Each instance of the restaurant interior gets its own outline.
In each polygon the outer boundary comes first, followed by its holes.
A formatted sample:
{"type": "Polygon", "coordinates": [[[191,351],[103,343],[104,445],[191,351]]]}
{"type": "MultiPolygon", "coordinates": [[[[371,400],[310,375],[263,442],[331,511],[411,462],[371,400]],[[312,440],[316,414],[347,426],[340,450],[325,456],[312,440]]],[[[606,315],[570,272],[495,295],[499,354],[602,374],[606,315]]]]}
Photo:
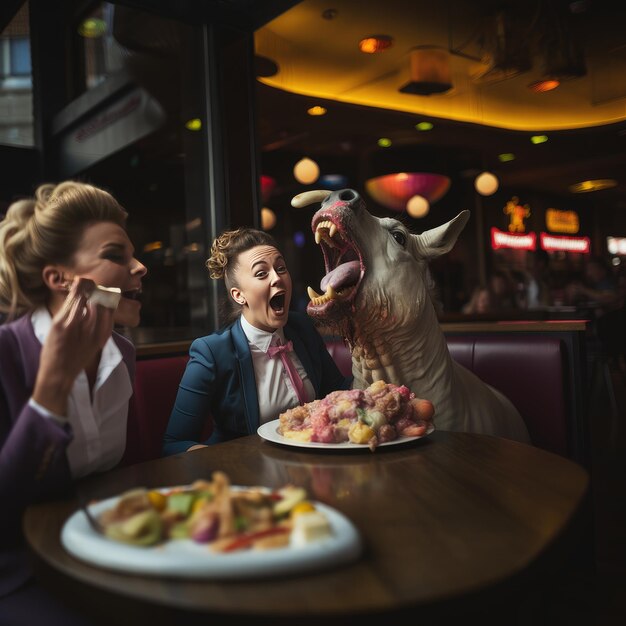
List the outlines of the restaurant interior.
{"type": "Polygon", "coordinates": [[[456,324],[525,323],[582,322],[581,363],[575,363],[589,432],[594,524],[594,573],[565,572],[543,610],[542,623],[610,625],[626,618],[622,589],[626,581],[626,312],[626,9],[604,0],[446,0],[434,3],[423,0],[300,0],[170,2],[163,0],[83,1],[5,0],[0,9],[0,216],[13,200],[29,195],[39,183],[74,178],[108,188],[129,211],[129,232],[148,274],[144,282],[142,323],[127,335],[150,354],[184,353],[191,339],[220,327],[223,292],[206,274],[205,262],[212,239],[226,227],[255,226],[272,233],[284,251],[294,284],[292,308],[306,311],[308,286],[317,291],[325,267],[311,228],[312,209],[292,207],[291,198],[312,189],[355,189],[373,215],[397,218],[416,234],[437,228],[467,208],[471,214],[453,249],[430,263],[439,298],[439,322],[453,333],[456,324]],[[588,267],[594,258],[602,263],[615,295],[609,304],[610,326],[597,325],[608,310],[578,287],[591,285],[588,267]],[[488,305],[477,305],[480,290],[488,294],[488,305]],[[496,276],[505,281],[504,294],[497,293],[496,276]]]}

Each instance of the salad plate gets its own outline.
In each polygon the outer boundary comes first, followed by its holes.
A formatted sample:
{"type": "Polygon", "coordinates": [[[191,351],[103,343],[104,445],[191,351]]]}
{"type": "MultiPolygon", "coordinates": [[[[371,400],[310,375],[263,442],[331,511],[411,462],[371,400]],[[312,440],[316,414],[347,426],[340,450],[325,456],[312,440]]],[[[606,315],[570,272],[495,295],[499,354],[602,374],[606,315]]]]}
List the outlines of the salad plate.
{"type": "MultiPolygon", "coordinates": [[[[327,517],[332,531],[330,535],[303,545],[281,547],[262,550],[252,549],[229,552],[215,552],[206,544],[197,543],[190,539],[174,539],[149,547],[132,545],[116,541],[95,531],[82,510],[75,511],[65,522],[61,534],[61,541],[66,551],[76,558],[95,566],[130,574],[142,574],[151,576],[193,579],[197,578],[226,580],[260,578],[299,573],[334,567],[356,560],[362,552],[361,537],[352,522],[339,511],[322,503],[314,502],[315,508],[327,517]]],[[[120,498],[116,497],[89,504],[89,512],[98,517],[103,511],[113,508],[120,498]]],[[[160,491],[172,491],[171,486],[160,491]]]]}

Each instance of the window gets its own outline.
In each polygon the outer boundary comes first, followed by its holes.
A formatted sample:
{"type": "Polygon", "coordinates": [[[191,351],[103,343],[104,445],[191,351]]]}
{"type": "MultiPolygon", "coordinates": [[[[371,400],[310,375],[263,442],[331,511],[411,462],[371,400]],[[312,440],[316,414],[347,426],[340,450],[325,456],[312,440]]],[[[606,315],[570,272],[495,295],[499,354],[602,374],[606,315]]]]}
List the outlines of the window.
{"type": "Polygon", "coordinates": [[[32,95],[32,81],[28,11],[28,3],[25,2],[7,26],[0,34],[0,143],[21,146],[34,146],[32,95]]]}
{"type": "Polygon", "coordinates": [[[28,37],[20,37],[18,38],[12,38],[9,40],[10,58],[10,74],[13,76],[31,76],[30,42],[28,37]]]}

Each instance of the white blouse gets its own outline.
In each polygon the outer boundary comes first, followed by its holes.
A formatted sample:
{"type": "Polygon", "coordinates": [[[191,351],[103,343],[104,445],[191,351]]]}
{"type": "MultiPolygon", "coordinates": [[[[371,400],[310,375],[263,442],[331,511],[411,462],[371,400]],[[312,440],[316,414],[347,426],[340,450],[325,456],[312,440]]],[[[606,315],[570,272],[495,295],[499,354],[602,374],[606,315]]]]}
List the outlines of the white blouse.
{"type": "MultiPolygon", "coordinates": [[[[85,370],[81,371],[75,381],[69,397],[67,418],[73,430],[73,439],[69,445],[67,451],[70,468],[73,478],[79,478],[94,472],[104,471],[113,468],[121,459],[125,451],[128,409],[128,403],[133,391],[129,373],[120,351],[112,336],[104,346],[98,367],[92,398],[90,394],[88,379],[85,370]]],[[[52,320],[47,308],[38,308],[32,315],[31,319],[37,339],[43,344],[50,330],[52,320]]],[[[31,399],[31,404],[48,418],[59,419],[59,417],[46,410],[31,399]]]]}
{"type": "MultiPolygon", "coordinates": [[[[278,418],[280,413],[299,404],[298,397],[280,357],[270,358],[267,353],[269,347],[281,342],[286,343],[282,327],[272,333],[254,327],[241,314],[241,323],[250,347],[256,381],[261,424],[278,418]]],[[[296,353],[293,351],[288,353],[303,381],[307,402],[315,399],[315,391],[306,371],[296,353]]]]}

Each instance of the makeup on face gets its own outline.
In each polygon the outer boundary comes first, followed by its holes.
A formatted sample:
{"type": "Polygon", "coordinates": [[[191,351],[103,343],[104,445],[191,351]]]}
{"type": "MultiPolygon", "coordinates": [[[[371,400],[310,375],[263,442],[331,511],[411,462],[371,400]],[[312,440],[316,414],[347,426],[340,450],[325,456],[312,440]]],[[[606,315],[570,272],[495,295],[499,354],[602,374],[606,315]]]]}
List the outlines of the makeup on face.
{"type": "Polygon", "coordinates": [[[292,285],[291,278],[282,253],[272,246],[260,245],[241,253],[238,259],[236,275],[238,286],[235,290],[243,300],[243,313],[249,323],[256,327],[270,332],[285,325],[288,315],[292,291],[292,285]]]}

